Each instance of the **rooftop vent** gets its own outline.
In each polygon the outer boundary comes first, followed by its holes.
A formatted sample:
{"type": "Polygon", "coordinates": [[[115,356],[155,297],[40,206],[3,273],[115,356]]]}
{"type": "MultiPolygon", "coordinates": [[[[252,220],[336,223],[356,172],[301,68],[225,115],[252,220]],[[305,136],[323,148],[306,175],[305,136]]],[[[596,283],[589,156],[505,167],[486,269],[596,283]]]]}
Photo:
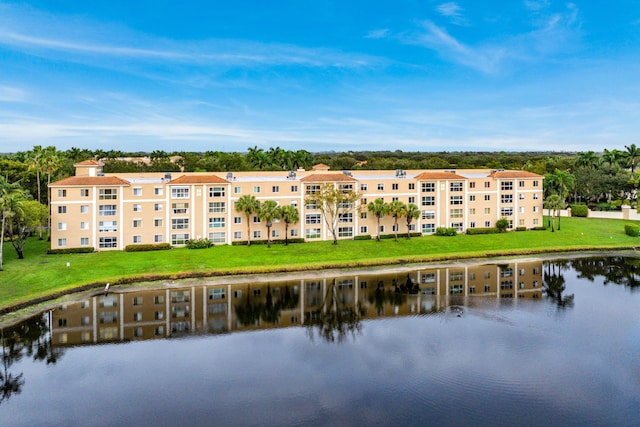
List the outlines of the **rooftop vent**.
{"type": "Polygon", "coordinates": [[[227,172],[226,176],[227,180],[233,180],[233,173],[231,172],[227,172]]]}
{"type": "Polygon", "coordinates": [[[343,170],[343,174],[347,176],[352,177],[352,175],[351,171],[347,170],[343,170]]]}
{"type": "Polygon", "coordinates": [[[171,173],[167,173],[169,172],[165,173],[164,178],[165,180],[169,181],[173,178],[172,177],[171,173]]]}
{"type": "Polygon", "coordinates": [[[402,178],[406,177],[406,171],[405,171],[401,169],[397,169],[396,172],[396,177],[402,178]]]}
{"type": "Polygon", "coordinates": [[[296,177],[296,172],[292,170],[291,169],[288,173],[288,174],[287,178],[290,179],[295,179],[296,177]]]}

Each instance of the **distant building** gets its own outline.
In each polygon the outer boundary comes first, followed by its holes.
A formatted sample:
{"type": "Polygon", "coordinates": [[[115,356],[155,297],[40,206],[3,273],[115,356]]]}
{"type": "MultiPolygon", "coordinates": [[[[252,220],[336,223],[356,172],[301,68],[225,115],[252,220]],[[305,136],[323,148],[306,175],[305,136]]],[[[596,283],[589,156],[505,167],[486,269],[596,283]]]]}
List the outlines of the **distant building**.
{"type": "MultiPolygon", "coordinates": [[[[93,159],[75,164],[77,174],[51,184],[52,248],[92,247],[98,250],[121,250],[132,244],[166,243],[179,247],[192,238],[207,238],[217,245],[247,240],[246,216],[234,209],[235,202],[243,195],[252,194],[260,201],[273,200],[282,205],[293,205],[299,210],[300,222],[289,227],[289,238],[303,238],[308,241],[333,239],[316,205],[305,205],[305,196],[314,192],[321,184],[330,183],[346,191],[357,191],[361,197],[358,204],[339,217],[338,239],[352,239],[357,236],[394,233],[394,219],[389,215],[382,218],[378,230],[376,218],[365,209],[368,203],[380,198],[387,202],[396,200],[417,205],[421,214],[411,225],[411,232],[433,234],[438,227],[452,227],[463,233],[470,228],[493,227],[499,218],[509,219],[509,228],[523,227],[529,229],[543,225],[543,176],[524,171],[504,170],[361,170],[334,172],[325,165],[317,165],[309,171],[301,170],[285,172],[127,173],[104,174],[101,163],[93,159]]],[[[251,219],[251,240],[266,239],[267,229],[254,214],[251,219]]],[[[272,239],[284,239],[285,224],[277,221],[271,229],[272,239]]],[[[407,233],[406,222],[402,218],[398,223],[399,233],[407,233]]]]}

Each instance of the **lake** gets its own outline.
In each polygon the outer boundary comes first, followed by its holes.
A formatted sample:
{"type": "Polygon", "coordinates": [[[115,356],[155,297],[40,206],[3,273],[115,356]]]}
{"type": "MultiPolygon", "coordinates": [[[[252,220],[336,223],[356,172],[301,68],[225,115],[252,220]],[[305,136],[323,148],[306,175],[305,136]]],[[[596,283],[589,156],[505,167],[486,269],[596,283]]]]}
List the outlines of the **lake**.
{"type": "Polygon", "coordinates": [[[322,425],[640,425],[640,259],[612,256],[538,260],[506,260],[502,263],[424,265],[404,268],[314,272],[304,275],[234,278],[179,282],[74,295],[56,302],[52,309],[1,330],[2,356],[0,415],[1,425],[276,425],[281,426],[322,425]]]}

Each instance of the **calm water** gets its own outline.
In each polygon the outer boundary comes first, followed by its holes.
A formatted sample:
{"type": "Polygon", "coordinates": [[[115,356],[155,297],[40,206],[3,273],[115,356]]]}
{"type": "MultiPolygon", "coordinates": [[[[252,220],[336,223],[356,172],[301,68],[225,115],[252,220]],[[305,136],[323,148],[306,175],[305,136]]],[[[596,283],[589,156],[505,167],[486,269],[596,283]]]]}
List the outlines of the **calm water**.
{"type": "Polygon", "coordinates": [[[457,265],[381,274],[369,271],[270,281],[216,283],[192,282],[151,289],[120,290],[104,295],[82,295],[22,324],[2,329],[3,356],[0,425],[15,425],[537,425],[640,425],[640,269],[638,260],[615,257],[467,266],[457,265]]]}

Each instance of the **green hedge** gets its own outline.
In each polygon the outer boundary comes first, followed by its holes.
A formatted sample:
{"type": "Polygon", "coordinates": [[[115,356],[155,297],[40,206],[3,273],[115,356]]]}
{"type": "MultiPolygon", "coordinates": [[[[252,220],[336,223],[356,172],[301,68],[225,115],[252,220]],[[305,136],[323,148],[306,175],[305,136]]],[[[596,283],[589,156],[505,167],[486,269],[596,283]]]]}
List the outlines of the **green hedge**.
{"type": "Polygon", "coordinates": [[[520,226],[516,227],[515,231],[525,231],[528,229],[524,226],[520,226]]]}
{"type": "Polygon", "coordinates": [[[436,235],[439,236],[453,236],[457,235],[457,229],[454,227],[437,227],[436,230],[436,235]]]}
{"type": "Polygon", "coordinates": [[[371,240],[372,238],[372,236],[370,235],[357,235],[359,236],[354,236],[354,240],[371,240]]]}
{"type": "Polygon", "coordinates": [[[495,234],[500,233],[499,229],[495,227],[489,227],[485,228],[469,228],[466,230],[466,234],[470,235],[489,234],[495,234]]]}
{"type": "MultiPolygon", "coordinates": [[[[305,242],[304,238],[289,238],[288,241],[289,244],[294,243],[303,243],[305,242]]],[[[251,240],[251,245],[267,245],[267,240],[251,240]]],[[[234,246],[245,246],[248,244],[247,241],[235,241],[231,243],[234,246]]],[[[271,240],[271,244],[285,244],[285,239],[275,239],[271,240]]]]}
{"type": "Polygon", "coordinates": [[[636,224],[625,224],[625,233],[630,236],[634,237],[638,237],[640,234],[640,227],[636,224]]]}
{"type": "Polygon", "coordinates": [[[571,216],[576,217],[587,217],[589,209],[587,205],[571,205],[571,216]]]}
{"type": "Polygon", "coordinates": [[[165,250],[171,249],[170,243],[159,243],[157,244],[137,244],[127,245],[124,250],[127,252],[142,252],[146,251],[165,250]]]}
{"type": "Polygon", "coordinates": [[[187,249],[204,249],[209,248],[213,246],[213,243],[208,239],[204,238],[200,238],[198,239],[193,239],[187,240],[186,245],[187,249]]]}
{"type": "Polygon", "coordinates": [[[95,251],[96,250],[92,247],[77,247],[79,248],[75,248],[53,249],[49,249],[46,254],[65,254],[86,253],[91,253],[95,251]]]}
{"type": "Polygon", "coordinates": [[[538,227],[534,227],[530,230],[537,231],[545,231],[547,229],[546,226],[536,226],[538,227]]]}
{"type": "MultiPolygon", "coordinates": [[[[380,239],[393,239],[395,238],[395,234],[382,234],[384,235],[380,235],[380,239]]],[[[410,237],[421,237],[423,233],[417,232],[413,232],[415,233],[410,233],[410,237]]],[[[397,234],[398,238],[407,238],[407,233],[399,233],[397,234]]]]}

